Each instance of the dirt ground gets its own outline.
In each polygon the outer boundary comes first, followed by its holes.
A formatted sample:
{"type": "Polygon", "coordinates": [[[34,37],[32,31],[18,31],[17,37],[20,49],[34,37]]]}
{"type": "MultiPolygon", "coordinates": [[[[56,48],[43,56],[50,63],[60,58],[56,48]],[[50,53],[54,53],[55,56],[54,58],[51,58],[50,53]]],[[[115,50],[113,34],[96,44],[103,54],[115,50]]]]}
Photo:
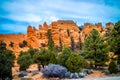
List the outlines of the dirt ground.
{"type": "MultiPolygon", "coordinates": [[[[84,77],[87,78],[102,78],[100,77],[104,78],[102,77],[107,77],[105,74],[100,71],[96,70],[94,70],[93,74],[91,74],[84,77]]],[[[51,78],[51,79],[42,78],[42,73],[34,75],[33,77],[31,74],[32,73],[27,74],[30,76],[28,77],[33,79],[31,80],[60,80],[56,78],[56,79],[51,78]]],[[[14,79],[12,80],[19,80],[21,79],[17,77],[17,75],[19,72],[19,67],[13,67],[12,72],[13,70],[13,77],[14,79]]],[[[31,65],[27,70],[27,71],[32,70],[37,70],[37,65],[35,64],[33,65],[31,65]]]]}

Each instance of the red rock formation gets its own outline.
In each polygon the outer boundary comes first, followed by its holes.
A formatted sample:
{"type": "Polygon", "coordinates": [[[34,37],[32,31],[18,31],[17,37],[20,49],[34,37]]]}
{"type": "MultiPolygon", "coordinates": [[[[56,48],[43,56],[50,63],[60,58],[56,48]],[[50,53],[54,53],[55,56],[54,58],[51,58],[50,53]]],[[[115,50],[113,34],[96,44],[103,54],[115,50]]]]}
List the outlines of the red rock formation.
{"type": "Polygon", "coordinates": [[[114,25],[112,22],[108,22],[110,23],[106,23],[106,28],[112,27],[113,29],[114,25]]]}
{"type": "Polygon", "coordinates": [[[89,23],[85,23],[82,31],[83,31],[84,34],[87,35],[94,29],[95,29],[100,32],[101,30],[102,32],[102,24],[100,23],[94,25],[89,23]]]}
{"type": "Polygon", "coordinates": [[[60,20],[53,22],[49,25],[48,26],[46,22],[44,22],[43,26],[39,25],[39,30],[35,30],[37,29],[30,27],[32,26],[28,26],[27,35],[27,40],[29,44],[29,46],[36,47],[41,47],[40,45],[36,45],[36,44],[40,44],[43,43],[47,45],[48,41],[47,37],[46,33],[47,34],[48,29],[51,29],[52,35],[52,37],[56,46],[57,44],[59,47],[59,37],[60,39],[60,36],[63,41],[63,45],[70,45],[70,35],[69,37],[67,31],[68,29],[70,33],[73,38],[77,40],[75,40],[77,43],[79,35],[78,31],[79,33],[79,29],[78,27],[73,21],[69,20],[60,20]]]}

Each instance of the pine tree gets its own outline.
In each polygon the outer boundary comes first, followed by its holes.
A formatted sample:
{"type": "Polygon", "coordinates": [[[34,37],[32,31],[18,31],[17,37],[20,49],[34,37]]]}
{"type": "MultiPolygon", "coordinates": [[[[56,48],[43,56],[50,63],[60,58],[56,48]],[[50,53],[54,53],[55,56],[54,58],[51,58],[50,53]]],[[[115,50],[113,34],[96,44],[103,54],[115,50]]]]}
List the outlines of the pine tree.
{"type": "Polygon", "coordinates": [[[71,37],[71,49],[73,52],[75,48],[75,44],[74,39],[75,38],[71,37]]]}
{"type": "Polygon", "coordinates": [[[52,51],[56,50],[55,49],[54,44],[53,38],[52,40],[52,35],[51,30],[48,30],[47,34],[48,38],[48,49],[52,51]]]}
{"type": "Polygon", "coordinates": [[[76,49],[77,48],[80,50],[82,50],[83,43],[82,42],[80,38],[81,37],[78,38],[79,40],[76,45],[76,49]]]}
{"type": "Polygon", "coordinates": [[[109,49],[108,50],[107,42],[102,39],[104,38],[101,38],[99,32],[97,30],[93,29],[91,33],[90,32],[89,36],[86,37],[84,45],[83,51],[85,54],[85,58],[90,59],[88,60],[94,61],[94,63],[95,67],[99,66],[103,66],[108,59],[108,57],[107,53],[109,49]]]}
{"type": "Polygon", "coordinates": [[[116,24],[115,22],[115,25],[113,29],[112,28],[111,37],[113,38],[110,39],[111,51],[118,55],[120,55],[120,22],[119,20],[116,24]]]}
{"type": "Polygon", "coordinates": [[[63,47],[61,38],[59,38],[59,42],[60,50],[61,52],[63,47]]]}
{"type": "Polygon", "coordinates": [[[0,41],[0,80],[2,79],[3,80],[8,80],[6,79],[11,80],[12,80],[12,70],[11,72],[12,68],[13,62],[15,58],[15,55],[11,53],[13,52],[9,50],[7,50],[6,45],[7,44],[2,41],[0,41]]]}

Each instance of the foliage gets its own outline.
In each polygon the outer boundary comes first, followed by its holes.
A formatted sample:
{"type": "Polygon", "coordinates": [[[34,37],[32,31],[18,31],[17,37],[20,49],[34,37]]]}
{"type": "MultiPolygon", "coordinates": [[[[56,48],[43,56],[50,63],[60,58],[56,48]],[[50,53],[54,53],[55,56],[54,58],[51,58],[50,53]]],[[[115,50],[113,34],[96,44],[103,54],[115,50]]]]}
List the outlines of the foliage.
{"type": "Polygon", "coordinates": [[[22,48],[26,46],[27,46],[27,41],[23,40],[20,44],[19,42],[19,47],[22,48]]]}
{"type": "Polygon", "coordinates": [[[19,57],[18,58],[17,62],[20,66],[20,70],[22,71],[23,69],[23,71],[27,69],[29,66],[30,65],[34,62],[33,61],[30,54],[27,53],[26,55],[23,55],[19,57]]]}
{"type": "Polygon", "coordinates": [[[67,73],[67,69],[64,67],[59,65],[51,64],[49,65],[47,65],[49,66],[44,68],[40,71],[42,72],[44,77],[49,77],[47,78],[51,77],[55,77],[64,78],[65,77],[65,73],[67,73]]]}
{"type": "Polygon", "coordinates": [[[14,64],[15,56],[11,50],[7,50],[3,53],[11,63],[13,65],[14,64]]]}
{"type": "Polygon", "coordinates": [[[4,42],[0,40],[0,53],[1,53],[6,50],[6,43],[4,43],[4,42]]]}
{"type": "Polygon", "coordinates": [[[52,34],[50,29],[48,29],[47,33],[47,37],[48,39],[52,38],[52,34]]]}
{"type": "Polygon", "coordinates": [[[118,55],[117,62],[117,64],[120,64],[120,55],[118,55]]]}
{"type": "Polygon", "coordinates": [[[62,51],[63,46],[61,38],[59,38],[59,41],[60,51],[62,51]]]}
{"type": "Polygon", "coordinates": [[[19,47],[21,48],[25,47],[23,43],[19,43],[19,47]]]}
{"type": "Polygon", "coordinates": [[[83,64],[84,68],[89,69],[91,68],[90,63],[88,60],[84,59],[83,60],[83,64]]]}
{"type": "Polygon", "coordinates": [[[47,34],[48,40],[48,49],[52,51],[54,51],[55,50],[54,46],[54,42],[52,38],[52,35],[51,30],[48,30],[47,34]]]}
{"type": "Polygon", "coordinates": [[[58,63],[57,62],[57,60],[55,52],[49,51],[50,57],[50,59],[49,63],[54,64],[58,63]]]}
{"type": "Polygon", "coordinates": [[[82,42],[79,36],[79,41],[77,42],[76,47],[77,48],[80,50],[82,50],[83,43],[82,42]]]}
{"type": "Polygon", "coordinates": [[[27,46],[27,41],[25,40],[23,40],[23,45],[26,46],[27,46]]]}
{"type": "Polygon", "coordinates": [[[110,73],[117,73],[117,66],[116,62],[112,60],[109,65],[108,69],[110,73]]]}
{"type": "Polygon", "coordinates": [[[11,72],[12,68],[12,64],[10,60],[8,59],[7,58],[5,55],[0,53],[0,79],[4,80],[8,78],[9,78],[9,80],[13,79],[12,78],[12,70],[11,72]]]}
{"type": "Polygon", "coordinates": [[[31,47],[30,47],[27,52],[32,56],[39,50],[31,47]]]}
{"type": "Polygon", "coordinates": [[[5,43],[2,41],[0,41],[0,79],[4,80],[7,79],[11,80],[12,78],[12,70],[11,72],[12,68],[13,62],[15,58],[15,57],[12,53],[12,51],[6,49],[6,43],[5,43]]]}
{"type": "Polygon", "coordinates": [[[9,46],[12,47],[14,46],[14,43],[12,42],[10,42],[9,46]]]}
{"type": "Polygon", "coordinates": [[[85,54],[85,58],[89,59],[90,60],[94,61],[94,63],[95,67],[100,66],[106,65],[105,64],[105,62],[108,61],[108,57],[107,53],[109,50],[108,43],[106,41],[105,42],[103,38],[101,38],[99,32],[97,30],[93,29],[91,33],[90,32],[89,36],[86,37],[85,40],[83,51],[85,54]]]}
{"type": "Polygon", "coordinates": [[[115,25],[113,29],[112,29],[110,42],[111,46],[111,51],[115,53],[116,54],[120,54],[120,22],[119,20],[116,24],[115,22],[115,25]]]}
{"type": "Polygon", "coordinates": [[[66,64],[65,63],[69,57],[72,52],[69,48],[65,47],[64,47],[61,54],[59,55],[59,59],[58,60],[59,64],[66,67],[66,64]]]}
{"type": "Polygon", "coordinates": [[[71,37],[71,49],[73,52],[75,48],[75,44],[74,39],[75,38],[71,37]]]}
{"type": "Polygon", "coordinates": [[[83,58],[75,53],[71,53],[65,64],[66,64],[67,68],[70,72],[80,72],[82,70],[83,66],[83,58]]]}
{"type": "Polygon", "coordinates": [[[49,51],[43,48],[39,51],[35,53],[37,54],[34,54],[33,57],[34,61],[42,65],[43,68],[44,66],[49,64],[50,59],[50,55],[49,51]]]}

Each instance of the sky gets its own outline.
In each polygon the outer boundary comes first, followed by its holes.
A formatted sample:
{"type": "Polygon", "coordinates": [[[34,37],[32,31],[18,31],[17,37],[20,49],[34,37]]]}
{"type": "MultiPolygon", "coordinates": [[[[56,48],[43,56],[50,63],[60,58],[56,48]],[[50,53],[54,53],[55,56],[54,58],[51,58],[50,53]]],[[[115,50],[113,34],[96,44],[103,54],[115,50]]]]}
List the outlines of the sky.
{"type": "Polygon", "coordinates": [[[39,24],[43,24],[46,21],[49,25],[52,21],[61,20],[73,20],[76,24],[80,26],[83,25],[88,22],[93,24],[101,22],[103,25],[104,28],[105,24],[105,23],[110,22],[116,23],[119,19],[120,21],[120,0],[0,0],[0,34],[4,34],[21,33],[26,33],[27,27],[28,25],[35,26],[37,29],[39,24]]]}

